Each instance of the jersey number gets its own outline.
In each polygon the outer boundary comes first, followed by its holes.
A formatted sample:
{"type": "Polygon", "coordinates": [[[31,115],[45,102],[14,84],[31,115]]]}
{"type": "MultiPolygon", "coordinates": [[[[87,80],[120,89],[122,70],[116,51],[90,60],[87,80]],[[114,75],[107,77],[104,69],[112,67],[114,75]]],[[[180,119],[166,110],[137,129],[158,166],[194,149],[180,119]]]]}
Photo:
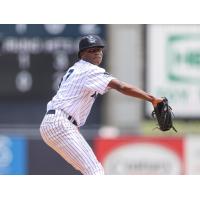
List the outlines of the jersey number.
{"type": "Polygon", "coordinates": [[[67,78],[71,75],[74,70],[75,69],[70,69],[68,72],[68,73],[65,80],[67,80],[67,78]]]}
{"type": "MultiPolygon", "coordinates": [[[[70,69],[67,73],[66,79],[64,80],[67,80],[74,70],[75,69],[70,69]]],[[[63,79],[63,76],[59,84],[59,89],[61,84],[61,83],[63,79]]]]}

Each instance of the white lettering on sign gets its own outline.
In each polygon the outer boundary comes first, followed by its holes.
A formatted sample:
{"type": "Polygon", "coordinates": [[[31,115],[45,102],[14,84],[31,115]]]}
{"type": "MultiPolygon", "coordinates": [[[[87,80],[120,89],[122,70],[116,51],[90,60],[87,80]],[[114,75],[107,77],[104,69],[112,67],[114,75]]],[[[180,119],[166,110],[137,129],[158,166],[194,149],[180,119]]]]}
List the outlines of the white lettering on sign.
{"type": "Polygon", "coordinates": [[[136,174],[140,175],[145,174],[154,174],[152,175],[161,174],[181,174],[182,172],[181,160],[175,152],[163,146],[157,144],[145,143],[140,144],[132,144],[124,145],[112,151],[104,160],[103,165],[107,174],[123,174],[125,175],[136,174]]]}

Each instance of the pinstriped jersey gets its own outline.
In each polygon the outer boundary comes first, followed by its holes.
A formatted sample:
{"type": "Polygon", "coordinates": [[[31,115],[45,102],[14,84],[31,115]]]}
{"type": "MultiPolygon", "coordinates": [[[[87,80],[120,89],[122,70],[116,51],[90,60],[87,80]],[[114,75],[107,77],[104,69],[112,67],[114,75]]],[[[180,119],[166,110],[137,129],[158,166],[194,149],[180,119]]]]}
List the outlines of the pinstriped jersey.
{"type": "Polygon", "coordinates": [[[109,82],[115,78],[109,74],[102,68],[92,64],[83,60],[80,60],[73,65],[73,66],[69,68],[65,75],[64,75],[59,88],[56,94],[48,104],[47,106],[47,110],[54,109],[58,109],[62,110],[67,114],[71,115],[76,121],[79,127],[80,126],[84,125],[87,118],[91,110],[93,104],[98,94],[103,94],[109,90],[108,86],[109,82]]]}

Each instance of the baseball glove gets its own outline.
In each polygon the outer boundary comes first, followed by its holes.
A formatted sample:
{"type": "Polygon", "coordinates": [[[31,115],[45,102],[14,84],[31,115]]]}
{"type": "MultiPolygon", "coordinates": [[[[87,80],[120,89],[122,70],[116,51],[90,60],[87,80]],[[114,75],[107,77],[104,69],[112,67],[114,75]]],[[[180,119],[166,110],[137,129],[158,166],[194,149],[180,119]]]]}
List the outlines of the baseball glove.
{"type": "Polygon", "coordinates": [[[158,128],[162,131],[167,131],[171,129],[171,128],[176,132],[178,131],[174,128],[173,123],[173,121],[174,115],[172,111],[172,108],[169,106],[168,101],[166,97],[164,97],[162,102],[158,103],[156,107],[154,107],[154,109],[152,113],[152,117],[157,119],[158,125],[159,126],[158,128]]]}

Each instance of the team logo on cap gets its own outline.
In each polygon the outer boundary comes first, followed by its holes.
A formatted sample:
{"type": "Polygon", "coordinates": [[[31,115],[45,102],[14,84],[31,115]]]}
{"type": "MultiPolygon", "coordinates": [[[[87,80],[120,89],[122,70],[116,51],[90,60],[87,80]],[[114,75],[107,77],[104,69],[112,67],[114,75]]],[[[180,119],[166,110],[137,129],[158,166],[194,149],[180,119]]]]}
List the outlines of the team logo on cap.
{"type": "Polygon", "coordinates": [[[96,38],[95,38],[92,36],[87,36],[88,39],[90,43],[95,43],[96,42],[96,38]]]}

